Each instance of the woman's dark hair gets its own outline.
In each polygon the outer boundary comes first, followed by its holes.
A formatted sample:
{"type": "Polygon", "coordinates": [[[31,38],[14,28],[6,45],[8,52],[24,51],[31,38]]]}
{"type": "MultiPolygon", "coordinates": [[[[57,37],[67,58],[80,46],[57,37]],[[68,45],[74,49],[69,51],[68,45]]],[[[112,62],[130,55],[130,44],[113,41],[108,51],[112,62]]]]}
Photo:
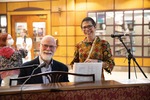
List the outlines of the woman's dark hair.
{"type": "Polygon", "coordinates": [[[3,47],[7,45],[7,42],[6,44],[8,34],[6,33],[1,33],[0,36],[0,47],[3,47]]]}
{"type": "Polygon", "coordinates": [[[84,21],[90,21],[95,28],[96,26],[96,22],[90,17],[86,17],[82,20],[81,25],[81,29],[82,27],[82,25],[84,21]]]}

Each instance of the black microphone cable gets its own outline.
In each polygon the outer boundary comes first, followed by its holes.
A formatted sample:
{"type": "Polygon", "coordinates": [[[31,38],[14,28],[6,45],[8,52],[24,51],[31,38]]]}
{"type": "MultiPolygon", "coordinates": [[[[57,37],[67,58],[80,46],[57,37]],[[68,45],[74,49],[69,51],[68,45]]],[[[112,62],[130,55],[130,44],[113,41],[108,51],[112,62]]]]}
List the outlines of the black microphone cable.
{"type": "Polygon", "coordinates": [[[30,76],[25,80],[21,86],[21,91],[20,89],[21,94],[20,92],[21,96],[21,100],[23,100],[22,95],[23,86],[25,85],[27,81],[31,78],[35,71],[36,70],[41,67],[45,66],[46,63],[44,62],[41,64],[33,70],[30,76]]]}

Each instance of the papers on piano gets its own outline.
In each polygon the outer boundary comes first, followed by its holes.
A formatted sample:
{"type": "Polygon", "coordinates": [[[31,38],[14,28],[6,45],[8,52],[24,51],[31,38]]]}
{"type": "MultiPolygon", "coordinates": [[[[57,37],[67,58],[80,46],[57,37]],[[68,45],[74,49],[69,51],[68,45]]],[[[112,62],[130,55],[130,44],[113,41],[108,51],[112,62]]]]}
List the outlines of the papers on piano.
{"type": "MultiPolygon", "coordinates": [[[[95,81],[96,81],[99,80],[97,81],[101,80],[102,70],[102,63],[74,63],[73,69],[73,73],[86,74],[95,74],[95,81]]],[[[73,82],[81,82],[88,81],[92,81],[92,78],[90,77],[84,77],[78,76],[74,76],[73,78],[73,82]]]]}

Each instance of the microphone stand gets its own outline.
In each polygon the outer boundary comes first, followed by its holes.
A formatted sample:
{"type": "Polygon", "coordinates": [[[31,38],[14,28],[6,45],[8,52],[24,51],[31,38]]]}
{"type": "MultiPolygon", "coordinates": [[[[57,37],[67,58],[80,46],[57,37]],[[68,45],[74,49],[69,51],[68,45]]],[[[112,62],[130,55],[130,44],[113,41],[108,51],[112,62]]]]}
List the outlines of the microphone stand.
{"type": "Polygon", "coordinates": [[[0,72],[3,71],[7,71],[20,69],[24,69],[28,68],[37,67],[38,65],[39,64],[34,64],[32,65],[19,67],[9,68],[0,70],[0,72]]]}
{"type": "Polygon", "coordinates": [[[139,68],[141,72],[142,72],[146,79],[147,77],[137,62],[135,58],[131,52],[131,50],[127,48],[127,47],[123,41],[121,37],[121,36],[118,37],[119,39],[122,43],[126,49],[128,53],[128,76],[129,74],[128,78],[130,79],[130,69],[131,59],[134,61],[139,68]]]}

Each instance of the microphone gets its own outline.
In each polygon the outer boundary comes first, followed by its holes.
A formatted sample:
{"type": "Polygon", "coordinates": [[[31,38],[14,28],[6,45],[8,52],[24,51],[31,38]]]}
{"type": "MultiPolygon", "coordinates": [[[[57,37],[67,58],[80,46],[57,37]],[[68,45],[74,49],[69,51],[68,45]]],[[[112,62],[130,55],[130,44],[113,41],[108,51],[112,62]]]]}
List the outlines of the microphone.
{"type": "Polygon", "coordinates": [[[22,89],[26,82],[31,78],[35,71],[36,70],[39,68],[46,66],[46,63],[44,62],[41,63],[43,64],[37,65],[39,66],[34,69],[33,70],[31,74],[24,82],[21,87],[21,92],[22,90],[22,89]]]}
{"type": "Polygon", "coordinates": [[[24,37],[24,43],[26,43],[26,34],[24,37]]]}
{"type": "Polygon", "coordinates": [[[111,34],[112,39],[113,38],[118,37],[127,36],[129,35],[123,34],[111,34]]]}
{"type": "Polygon", "coordinates": [[[43,61],[38,67],[38,68],[43,67],[47,66],[46,65],[45,61],[44,63],[43,61]]]}
{"type": "Polygon", "coordinates": [[[33,70],[30,76],[25,80],[21,86],[21,94],[22,96],[22,91],[24,86],[27,82],[27,81],[31,79],[33,74],[34,74],[35,70],[37,70],[39,68],[46,66],[46,63],[44,62],[41,63],[43,64],[37,65],[39,66],[34,69],[33,70]]]}

